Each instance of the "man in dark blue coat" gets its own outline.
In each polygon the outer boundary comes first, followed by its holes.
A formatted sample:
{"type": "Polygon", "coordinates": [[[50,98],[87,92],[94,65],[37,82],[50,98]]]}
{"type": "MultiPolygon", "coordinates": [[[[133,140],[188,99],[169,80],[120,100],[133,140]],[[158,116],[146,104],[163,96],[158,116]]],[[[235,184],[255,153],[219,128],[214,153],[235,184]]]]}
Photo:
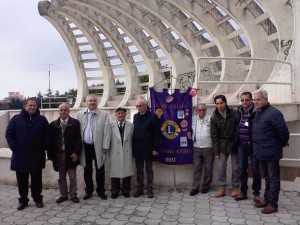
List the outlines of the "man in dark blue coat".
{"type": "Polygon", "coordinates": [[[157,116],[150,112],[147,106],[147,101],[142,98],[138,98],[136,105],[138,112],[134,116],[133,122],[135,127],[134,126],[133,141],[133,155],[135,159],[137,171],[137,181],[138,185],[136,193],[135,192],[134,197],[138,197],[143,195],[144,183],[144,164],[146,165],[147,181],[147,193],[149,198],[153,198],[154,196],[152,188],[153,184],[153,170],[152,166],[153,156],[157,156],[159,148],[160,136],[159,125],[157,116]]]}
{"type": "Polygon", "coordinates": [[[46,118],[42,116],[37,108],[37,102],[35,98],[29,98],[24,102],[24,107],[19,114],[14,116],[9,123],[6,132],[6,138],[9,146],[12,151],[11,166],[11,170],[16,171],[17,182],[20,196],[19,201],[18,210],[23,210],[28,204],[28,188],[29,174],[31,178],[31,191],[32,197],[38,208],[43,208],[42,183],[42,169],[45,168],[45,155],[47,131],[48,127],[48,122],[46,118]]]}
{"type": "Polygon", "coordinates": [[[256,158],[259,159],[263,168],[264,172],[266,186],[264,196],[264,200],[255,203],[255,207],[262,208],[262,213],[268,214],[273,213],[278,211],[278,201],[280,189],[280,170],[279,161],[283,155],[283,148],[288,144],[289,136],[289,132],[282,114],[280,111],[270,105],[268,101],[268,93],[264,90],[258,90],[253,93],[253,98],[254,104],[257,109],[253,122],[252,127],[253,149],[253,153],[256,158]]]}

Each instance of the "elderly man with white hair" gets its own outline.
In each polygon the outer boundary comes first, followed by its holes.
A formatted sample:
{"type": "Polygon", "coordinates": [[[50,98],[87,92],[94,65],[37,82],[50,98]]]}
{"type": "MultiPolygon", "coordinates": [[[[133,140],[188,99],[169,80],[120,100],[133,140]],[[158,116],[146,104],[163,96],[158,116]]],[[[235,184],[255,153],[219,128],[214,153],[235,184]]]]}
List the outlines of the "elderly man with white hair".
{"type": "Polygon", "coordinates": [[[282,114],[279,110],[270,105],[268,101],[268,93],[264,90],[258,90],[253,93],[254,106],[256,107],[257,111],[254,117],[252,128],[253,148],[253,155],[259,160],[264,171],[265,180],[266,188],[265,186],[264,200],[255,203],[255,207],[262,208],[261,212],[265,214],[273,213],[278,211],[278,203],[280,188],[280,170],[279,161],[283,156],[283,148],[288,144],[289,136],[289,132],[282,114]]]}

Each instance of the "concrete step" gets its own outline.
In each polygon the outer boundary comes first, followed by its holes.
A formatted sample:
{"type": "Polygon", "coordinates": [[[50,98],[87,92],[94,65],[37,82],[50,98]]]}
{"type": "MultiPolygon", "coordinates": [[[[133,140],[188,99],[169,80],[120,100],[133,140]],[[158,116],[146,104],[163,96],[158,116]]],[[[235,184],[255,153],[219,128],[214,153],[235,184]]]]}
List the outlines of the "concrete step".
{"type": "Polygon", "coordinates": [[[136,106],[136,101],[138,100],[128,100],[128,106],[136,106]]]}
{"type": "Polygon", "coordinates": [[[119,101],[123,100],[124,96],[125,95],[114,95],[116,96],[111,96],[110,99],[112,101],[119,101]]]}
{"type": "Polygon", "coordinates": [[[117,107],[120,103],[120,101],[107,101],[107,107],[117,107]]]}

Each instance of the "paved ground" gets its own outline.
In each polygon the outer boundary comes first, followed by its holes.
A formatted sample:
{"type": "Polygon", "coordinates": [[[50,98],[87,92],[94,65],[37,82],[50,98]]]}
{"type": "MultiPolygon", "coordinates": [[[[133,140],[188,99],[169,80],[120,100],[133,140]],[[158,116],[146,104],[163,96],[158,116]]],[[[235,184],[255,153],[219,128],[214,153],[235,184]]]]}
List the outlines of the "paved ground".
{"type": "Polygon", "coordinates": [[[17,187],[8,185],[0,185],[0,225],[15,224],[26,224],[30,225],[53,224],[76,225],[109,224],[113,225],[130,224],[166,224],[170,225],[177,224],[209,224],[213,225],[222,224],[254,224],[252,225],[269,224],[274,225],[279,224],[300,225],[300,185],[290,185],[284,182],[280,196],[279,211],[280,212],[268,215],[261,214],[260,210],[254,207],[252,201],[252,195],[249,200],[237,202],[230,196],[218,199],[213,197],[214,191],[207,194],[199,194],[194,197],[189,197],[189,189],[179,193],[164,191],[155,191],[155,199],[148,199],[146,195],[144,197],[127,199],[122,196],[114,200],[109,198],[105,202],[96,196],[86,201],[82,200],[83,190],[79,190],[80,203],[77,204],[67,201],[58,205],[55,201],[59,194],[58,190],[51,189],[43,190],[45,207],[41,209],[36,208],[32,201],[29,202],[29,206],[21,212],[16,209],[18,203],[17,198],[17,187]]]}

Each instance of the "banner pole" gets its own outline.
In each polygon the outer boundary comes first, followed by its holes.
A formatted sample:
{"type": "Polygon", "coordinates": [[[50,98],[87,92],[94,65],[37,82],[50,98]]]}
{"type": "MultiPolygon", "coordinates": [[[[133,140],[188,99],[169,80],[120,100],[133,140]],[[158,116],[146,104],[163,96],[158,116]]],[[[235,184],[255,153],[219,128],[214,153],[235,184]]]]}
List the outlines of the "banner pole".
{"type": "Polygon", "coordinates": [[[176,178],[175,165],[172,165],[173,173],[173,188],[174,189],[168,190],[174,194],[178,193],[181,191],[177,189],[176,184],[176,178]]]}
{"type": "Polygon", "coordinates": [[[176,177],[174,165],[173,166],[173,192],[177,192],[176,185],[176,177]]]}

